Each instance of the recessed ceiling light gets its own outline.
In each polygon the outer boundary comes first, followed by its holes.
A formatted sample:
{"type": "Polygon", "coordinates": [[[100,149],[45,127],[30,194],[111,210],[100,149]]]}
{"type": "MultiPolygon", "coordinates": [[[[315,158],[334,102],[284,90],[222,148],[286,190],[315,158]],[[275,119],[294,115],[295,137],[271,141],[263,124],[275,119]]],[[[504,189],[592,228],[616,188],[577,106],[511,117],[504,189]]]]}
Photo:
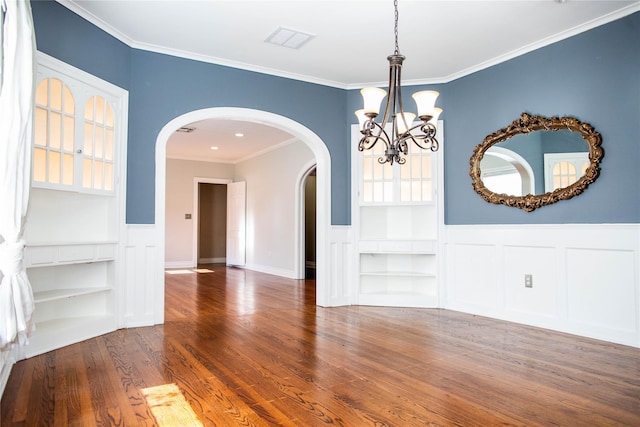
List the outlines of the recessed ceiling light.
{"type": "Polygon", "coordinates": [[[265,41],[265,42],[294,49],[298,49],[299,48],[313,38],[315,35],[283,27],[278,27],[265,41]]]}
{"type": "Polygon", "coordinates": [[[217,150],[220,148],[216,146],[212,146],[211,149],[213,150],[217,150]]]}
{"type": "Polygon", "coordinates": [[[234,136],[239,137],[244,137],[244,134],[240,132],[238,132],[234,134],[236,135],[234,136]]]}

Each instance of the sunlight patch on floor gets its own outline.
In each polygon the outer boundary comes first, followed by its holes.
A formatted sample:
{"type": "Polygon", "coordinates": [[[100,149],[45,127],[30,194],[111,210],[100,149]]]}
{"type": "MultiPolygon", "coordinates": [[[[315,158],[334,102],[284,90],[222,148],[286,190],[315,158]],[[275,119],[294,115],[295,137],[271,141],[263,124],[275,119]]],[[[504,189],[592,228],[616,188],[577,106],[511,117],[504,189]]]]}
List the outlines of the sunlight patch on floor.
{"type": "Polygon", "coordinates": [[[181,269],[183,270],[166,270],[164,271],[168,274],[191,274],[194,272],[191,270],[187,270],[181,269]]]}
{"type": "Polygon", "coordinates": [[[163,385],[146,388],[141,390],[154,417],[159,427],[173,427],[178,426],[183,427],[194,426],[203,427],[202,423],[186,400],[176,384],[165,384],[163,385]]]}
{"type": "Polygon", "coordinates": [[[214,271],[209,269],[203,268],[199,269],[195,269],[194,271],[198,273],[214,273],[214,271]]]}

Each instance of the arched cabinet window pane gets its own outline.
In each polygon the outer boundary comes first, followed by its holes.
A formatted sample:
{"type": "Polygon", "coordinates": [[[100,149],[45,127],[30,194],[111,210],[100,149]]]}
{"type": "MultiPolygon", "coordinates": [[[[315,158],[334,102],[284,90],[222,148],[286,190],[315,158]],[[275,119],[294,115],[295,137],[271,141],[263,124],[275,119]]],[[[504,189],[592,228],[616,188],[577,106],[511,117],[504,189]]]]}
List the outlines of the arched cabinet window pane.
{"type": "Polygon", "coordinates": [[[86,103],[84,118],[83,174],[82,183],[83,188],[109,191],[113,189],[113,180],[114,136],[114,116],[112,108],[102,96],[93,96],[86,103]]]}
{"type": "Polygon", "coordinates": [[[74,169],[75,113],[75,101],[70,89],[65,83],[56,78],[47,78],[40,81],[36,89],[34,127],[34,145],[33,178],[35,182],[48,183],[65,186],[74,186],[74,169]]]}
{"type": "Polygon", "coordinates": [[[84,192],[112,194],[115,187],[116,176],[114,172],[117,146],[118,129],[113,99],[91,86],[84,84],[66,76],[53,73],[40,75],[35,97],[33,156],[33,182],[36,187],[84,192]]]}

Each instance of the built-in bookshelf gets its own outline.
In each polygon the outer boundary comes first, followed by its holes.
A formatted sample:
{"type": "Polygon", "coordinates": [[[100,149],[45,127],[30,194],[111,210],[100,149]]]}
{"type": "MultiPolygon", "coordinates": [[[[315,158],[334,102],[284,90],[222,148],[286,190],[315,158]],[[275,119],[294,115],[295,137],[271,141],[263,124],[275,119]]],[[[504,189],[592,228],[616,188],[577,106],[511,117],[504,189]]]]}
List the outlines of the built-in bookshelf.
{"type": "MultiPolygon", "coordinates": [[[[441,205],[438,201],[438,184],[440,180],[440,153],[411,147],[405,165],[380,164],[377,159],[383,154],[384,146],[377,146],[370,150],[359,152],[355,148],[361,136],[355,124],[352,130],[352,140],[354,147],[352,167],[353,179],[353,191],[357,196],[357,202],[352,209],[357,245],[357,276],[356,303],[362,305],[418,307],[438,307],[439,253],[438,235],[442,220],[441,205]]],[[[440,122],[438,139],[442,143],[442,122],[440,122]]]]}

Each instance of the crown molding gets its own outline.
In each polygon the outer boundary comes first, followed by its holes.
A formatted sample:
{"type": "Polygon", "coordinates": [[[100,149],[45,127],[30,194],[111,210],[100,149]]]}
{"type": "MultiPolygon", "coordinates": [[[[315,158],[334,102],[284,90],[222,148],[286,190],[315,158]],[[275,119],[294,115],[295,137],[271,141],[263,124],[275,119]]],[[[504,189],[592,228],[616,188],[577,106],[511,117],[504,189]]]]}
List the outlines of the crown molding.
{"type": "MultiPolygon", "coordinates": [[[[132,39],[109,24],[77,5],[74,1],[66,0],[56,0],[57,2],[132,48],[208,63],[295,80],[342,89],[350,90],[373,86],[378,87],[387,85],[388,81],[377,82],[351,83],[338,82],[260,66],[170,48],[139,42],[132,39]]],[[[640,11],[640,0],[626,7],[541,40],[451,74],[444,76],[426,79],[403,80],[403,86],[408,86],[444,84],[496,65],[587,31],[640,11]]]]}

